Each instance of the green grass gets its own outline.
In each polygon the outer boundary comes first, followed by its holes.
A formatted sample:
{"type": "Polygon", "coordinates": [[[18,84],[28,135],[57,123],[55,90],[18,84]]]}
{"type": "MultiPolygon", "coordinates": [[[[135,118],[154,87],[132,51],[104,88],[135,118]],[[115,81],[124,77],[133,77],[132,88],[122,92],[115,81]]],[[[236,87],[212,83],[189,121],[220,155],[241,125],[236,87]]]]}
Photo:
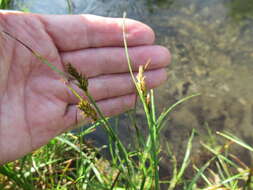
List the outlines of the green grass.
{"type": "Polygon", "coordinates": [[[9,9],[11,1],[12,0],[0,0],[0,9],[9,9]]]}
{"type": "MultiPolygon", "coordinates": [[[[155,184],[155,169],[152,163],[152,154],[144,150],[137,150],[127,151],[133,169],[130,177],[128,173],[127,168],[126,160],[115,158],[108,160],[104,158],[99,154],[100,148],[94,148],[90,142],[84,142],[83,137],[94,130],[97,126],[93,125],[77,136],[70,133],[64,134],[51,140],[49,144],[17,161],[5,165],[0,167],[0,189],[72,189],[105,190],[113,189],[117,190],[134,189],[156,189],[155,184]],[[142,159],[146,160],[144,166],[142,159]],[[115,159],[119,161],[114,164],[115,159]]],[[[209,158],[204,164],[198,165],[191,160],[191,155],[192,145],[195,134],[193,130],[185,149],[185,155],[183,161],[179,164],[175,155],[168,150],[169,164],[173,165],[171,172],[171,176],[165,180],[158,179],[158,185],[163,184],[167,184],[167,190],[179,189],[192,190],[202,189],[209,190],[211,189],[216,190],[234,190],[245,189],[249,190],[253,188],[251,177],[252,172],[250,168],[234,155],[229,153],[230,147],[233,143],[237,144],[251,151],[252,147],[232,135],[228,133],[218,133],[228,139],[226,144],[213,147],[207,144],[202,143],[203,147],[209,152],[209,158]],[[194,175],[190,179],[186,174],[187,170],[193,170],[194,175]]]]}
{"type": "MultiPolygon", "coordinates": [[[[180,161],[175,154],[170,149],[168,144],[166,152],[160,144],[160,134],[162,129],[167,124],[166,119],[168,115],[177,105],[182,103],[198,95],[193,95],[185,98],[179,101],[158,115],[156,108],[153,90],[147,90],[145,87],[145,80],[141,74],[146,67],[141,68],[137,77],[134,76],[131,68],[131,60],[128,55],[127,42],[123,32],[124,37],[125,51],[130,73],[136,86],[140,101],[146,116],[147,124],[147,134],[142,134],[140,128],[137,124],[134,112],[130,115],[131,125],[136,133],[133,134],[137,144],[126,145],[120,140],[119,135],[115,129],[120,126],[113,128],[97,107],[95,102],[87,90],[85,78],[86,77],[74,72],[81,87],[96,111],[100,119],[78,134],[66,133],[51,140],[50,143],[30,154],[14,162],[9,163],[0,167],[0,189],[22,189],[26,190],[39,189],[44,189],[61,190],[65,189],[90,190],[157,190],[161,189],[161,185],[165,186],[169,190],[179,189],[186,190],[196,190],[200,189],[211,190],[249,190],[253,188],[251,177],[253,171],[237,157],[230,153],[231,146],[236,144],[250,152],[253,152],[253,147],[247,144],[233,135],[228,133],[210,134],[210,138],[205,143],[201,142],[203,148],[208,156],[200,163],[193,160],[192,150],[195,133],[195,130],[190,134],[188,142],[185,148],[184,158],[180,161]],[[99,152],[106,147],[95,148],[92,143],[84,140],[86,135],[92,133],[96,128],[102,126],[105,131],[109,140],[107,147],[111,155],[111,159],[107,159],[99,152]],[[159,165],[161,158],[161,152],[165,152],[171,166],[170,176],[163,180],[159,174],[159,165]],[[218,143],[218,136],[224,138],[224,145],[218,143]],[[191,176],[187,175],[188,170],[191,172],[191,176]]],[[[70,74],[60,72],[55,68],[44,58],[21,42],[26,47],[41,61],[59,74],[63,79],[70,74]]],[[[77,94],[81,101],[85,101],[77,94]]]]}

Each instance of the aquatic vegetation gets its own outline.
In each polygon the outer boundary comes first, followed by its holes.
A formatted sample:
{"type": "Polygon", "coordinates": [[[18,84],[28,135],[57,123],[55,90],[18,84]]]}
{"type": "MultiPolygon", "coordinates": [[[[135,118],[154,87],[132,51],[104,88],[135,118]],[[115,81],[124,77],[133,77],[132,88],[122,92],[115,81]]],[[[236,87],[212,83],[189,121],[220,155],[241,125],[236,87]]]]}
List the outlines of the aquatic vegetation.
{"type": "MultiPolygon", "coordinates": [[[[66,133],[52,140],[49,144],[19,160],[0,167],[0,188],[5,189],[58,189],[119,190],[158,190],[163,186],[170,190],[177,189],[193,190],[202,189],[208,190],[235,189],[252,189],[252,170],[237,157],[229,152],[230,148],[233,144],[237,144],[253,153],[253,148],[233,135],[228,133],[219,133],[217,134],[227,139],[224,145],[219,144],[216,136],[210,134],[211,144],[206,141],[201,143],[204,149],[209,152],[209,155],[201,165],[193,159],[191,154],[194,138],[197,132],[193,131],[189,136],[183,160],[179,161],[168,145],[168,150],[161,150],[160,143],[160,133],[166,122],[167,116],[176,106],[198,95],[193,95],[182,99],[165,110],[159,115],[157,115],[154,95],[154,91],[146,88],[144,72],[148,64],[140,67],[137,77],[134,76],[131,65],[131,59],[129,56],[126,38],[124,37],[125,50],[130,72],[144,110],[147,122],[147,135],[139,133],[134,134],[138,140],[138,146],[132,145],[131,146],[123,144],[117,133],[98,108],[94,100],[90,95],[88,89],[88,81],[85,76],[80,73],[69,63],[67,66],[66,73],[58,70],[37,52],[36,52],[7,32],[3,33],[23,44],[29,50],[42,62],[47,65],[62,77],[66,85],[79,99],[78,107],[82,110],[85,117],[91,117],[95,123],[86,128],[79,134],[66,133]],[[99,153],[105,147],[95,148],[92,143],[84,140],[85,135],[92,133],[99,126],[104,128],[108,136],[109,141],[108,148],[112,159],[106,159],[99,153]],[[159,163],[161,159],[161,153],[165,153],[169,160],[168,165],[172,165],[172,169],[170,175],[167,179],[161,179],[159,175],[159,163]],[[87,95],[87,100],[82,98],[77,92],[68,85],[68,79],[74,79],[77,86],[87,95]],[[186,174],[189,169],[191,173],[191,179],[186,174]]],[[[139,125],[133,124],[137,129],[139,125]]],[[[128,27],[123,24],[124,28],[128,27]]]]}

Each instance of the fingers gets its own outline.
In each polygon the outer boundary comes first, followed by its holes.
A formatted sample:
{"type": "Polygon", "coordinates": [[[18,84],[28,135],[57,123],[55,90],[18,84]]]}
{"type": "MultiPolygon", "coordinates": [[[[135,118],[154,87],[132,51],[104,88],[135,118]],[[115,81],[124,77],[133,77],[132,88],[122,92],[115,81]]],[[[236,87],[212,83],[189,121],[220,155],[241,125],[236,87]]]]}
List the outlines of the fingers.
{"type": "MultiPolygon", "coordinates": [[[[130,94],[128,95],[122,96],[110,99],[98,101],[97,104],[100,110],[101,110],[105,117],[108,117],[116,115],[124,112],[134,107],[136,100],[136,98],[135,94],[130,94]]],[[[68,109],[67,113],[66,114],[63,119],[65,120],[64,124],[67,125],[63,128],[69,128],[69,127],[81,122],[83,123],[91,121],[89,118],[84,118],[84,117],[81,112],[75,105],[71,105],[68,109]]]]}
{"type": "MultiPolygon", "coordinates": [[[[124,48],[98,48],[94,49],[89,49],[70,52],[64,53],[61,54],[63,64],[70,63],[82,73],[87,77],[92,77],[104,74],[124,73],[129,71],[127,60],[125,54],[124,48]]],[[[169,50],[161,46],[141,46],[139,47],[135,47],[129,48],[129,54],[131,58],[133,69],[134,71],[138,71],[139,66],[146,64],[149,58],[151,62],[147,69],[156,69],[164,67],[168,65],[170,61],[170,55],[169,50]]]]}
{"type": "MultiPolygon", "coordinates": [[[[122,27],[123,19],[109,18],[91,15],[36,15],[44,24],[46,30],[53,40],[60,51],[68,51],[94,47],[123,46],[123,42],[122,27]]],[[[144,24],[140,22],[129,19],[127,18],[125,22],[128,45],[131,46],[146,45],[154,43],[154,33],[151,28],[144,24]]]]}
{"type": "MultiPolygon", "coordinates": [[[[88,90],[92,96],[95,100],[99,100],[111,98],[133,93],[137,91],[136,90],[134,83],[133,83],[130,75],[128,74],[120,74],[116,75],[107,75],[89,79],[89,86],[88,90]]],[[[148,89],[154,88],[158,86],[166,80],[166,73],[165,69],[157,69],[159,70],[154,70],[146,72],[145,73],[145,77],[146,85],[148,89]]],[[[79,100],[76,97],[70,90],[67,90],[66,99],[63,101],[73,104],[77,104],[79,100]]],[[[77,87],[73,87],[78,93],[84,97],[84,93],[79,89],[77,87]]]]}

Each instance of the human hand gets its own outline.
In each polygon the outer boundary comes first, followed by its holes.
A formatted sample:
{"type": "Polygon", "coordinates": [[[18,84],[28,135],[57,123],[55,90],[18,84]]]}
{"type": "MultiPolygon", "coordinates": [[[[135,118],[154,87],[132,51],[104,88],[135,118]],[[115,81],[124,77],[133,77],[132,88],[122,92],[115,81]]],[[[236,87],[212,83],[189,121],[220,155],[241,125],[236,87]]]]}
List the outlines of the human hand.
{"type": "MultiPolygon", "coordinates": [[[[89,91],[102,111],[107,116],[112,116],[123,112],[133,107],[135,103],[135,87],[128,72],[128,68],[124,52],[122,30],[122,19],[107,18],[90,15],[67,15],[63,16],[51,15],[41,15],[13,12],[1,12],[0,17],[0,29],[8,32],[45,58],[60,70],[64,72],[64,64],[70,63],[89,79],[89,91]]],[[[40,147],[57,135],[65,131],[82,119],[76,106],[79,100],[74,96],[62,81],[60,76],[47,66],[39,61],[30,51],[17,41],[1,33],[0,38],[0,164],[16,159],[40,147]]],[[[149,70],[145,73],[147,86],[152,89],[166,80],[166,73],[164,67],[169,63],[170,57],[168,50],[163,47],[152,45],[154,41],[154,32],[147,26],[134,20],[126,19],[127,35],[130,56],[132,59],[134,72],[138,70],[139,65],[145,64],[147,60],[151,59],[149,70]]],[[[78,87],[74,87],[79,93],[78,87]]]]}

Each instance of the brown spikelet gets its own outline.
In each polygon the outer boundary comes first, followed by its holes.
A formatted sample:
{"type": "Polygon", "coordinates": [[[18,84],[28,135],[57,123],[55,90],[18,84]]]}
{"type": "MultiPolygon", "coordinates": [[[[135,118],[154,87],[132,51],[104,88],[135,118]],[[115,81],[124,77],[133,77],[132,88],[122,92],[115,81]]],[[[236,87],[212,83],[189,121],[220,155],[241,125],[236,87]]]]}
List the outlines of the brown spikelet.
{"type": "Polygon", "coordinates": [[[137,83],[141,91],[145,94],[147,93],[146,84],[145,79],[144,72],[147,68],[148,66],[151,62],[150,58],[144,66],[143,65],[139,66],[139,70],[138,74],[136,78],[137,79],[137,83]]]}
{"type": "Polygon", "coordinates": [[[146,86],[145,75],[144,77],[144,72],[147,68],[151,61],[150,58],[144,66],[143,65],[139,66],[139,71],[136,77],[137,81],[137,85],[141,92],[144,96],[146,103],[148,106],[150,103],[150,95],[147,90],[146,86]]]}
{"type": "Polygon", "coordinates": [[[137,83],[141,91],[144,93],[146,92],[146,86],[144,72],[144,68],[142,64],[139,68],[139,70],[138,74],[136,78],[137,79],[137,83]]]}
{"type": "MultiPolygon", "coordinates": [[[[85,100],[82,98],[72,89],[72,91],[80,100],[77,106],[82,112],[82,114],[86,117],[87,117],[91,118],[94,122],[98,120],[98,117],[96,112],[92,105],[86,100],[85,100]]],[[[83,91],[87,93],[88,89],[88,79],[82,74],[78,72],[76,68],[74,68],[71,64],[67,64],[67,73],[72,77],[78,82],[78,87],[83,90],[83,91]]]]}
{"type": "Polygon", "coordinates": [[[82,112],[85,117],[90,117],[95,123],[98,119],[98,118],[97,114],[95,110],[89,102],[85,100],[81,100],[78,104],[77,106],[82,112]]]}
{"type": "Polygon", "coordinates": [[[71,64],[67,64],[67,71],[76,81],[77,79],[78,85],[78,87],[84,91],[87,91],[88,85],[88,80],[85,76],[85,75],[82,74],[77,71],[76,68],[74,68],[71,64]]]}

